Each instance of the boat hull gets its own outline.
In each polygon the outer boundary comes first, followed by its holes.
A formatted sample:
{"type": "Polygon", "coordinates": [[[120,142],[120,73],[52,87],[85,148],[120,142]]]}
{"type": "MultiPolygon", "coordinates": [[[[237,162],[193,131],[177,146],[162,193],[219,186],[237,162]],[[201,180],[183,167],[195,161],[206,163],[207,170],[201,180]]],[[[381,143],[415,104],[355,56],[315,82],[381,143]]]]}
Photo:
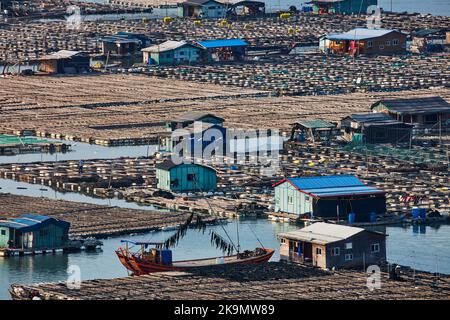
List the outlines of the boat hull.
{"type": "MultiPolygon", "coordinates": [[[[188,271],[191,269],[205,268],[217,265],[217,263],[211,263],[199,265],[195,265],[194,263],[203,259],[178,262],[187,265],[166,265],[144,261],[140,261],[139,257],[134,256],[124,250],[117,250],[116,253],[122,265],[135,275],[141,275],[158,272],[181,271],[188,271]]],[[[225,262],[219,265],[230,266],[240,264],[259,264],[268,262],[276,250],[270,249],[264,249],[265,253],[261,255],[257,256],[240,259],[236,259],[231,261],[225,262]]],[[[210,259],[206,259],[212,261],[217,258],[212,258],[210,259]]]]}

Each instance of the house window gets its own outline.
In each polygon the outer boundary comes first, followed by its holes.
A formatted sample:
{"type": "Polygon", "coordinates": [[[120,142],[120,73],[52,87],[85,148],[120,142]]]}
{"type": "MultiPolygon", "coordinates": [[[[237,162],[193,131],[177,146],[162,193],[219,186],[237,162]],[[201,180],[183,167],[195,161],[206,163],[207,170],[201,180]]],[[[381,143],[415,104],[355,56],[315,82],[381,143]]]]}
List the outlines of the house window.
{"type": "Polygon", "coordinates": [[[1,234],[2,236],[6,235],[6,230],[1,230],[1,234]]]}
{"type": "Polygon", "coordinates": [[[180,56],[183,56],[184,54],[183,50],[182,52],[181,50],[179,53],[180,56]]]}
{"type": "Polygon", "coordinates": [[[345,249],[350,250],[352,249],[352,242],[348,243],[345,244],[345,249]]]}
{"type": "Polygon", "coordinates": [[[379,49],[383,50],[384,49],[384,45],[379,45],[379,49]]]}
{"type": "Polygon", "coordinates": [[[399,44],[399,40],[397,39],[393,39],[392,44],[393,42],[393,46],[397,46],[399,44]]]}
{"type": "Polygon", "coordinates": [[[387,40],[385,44],[387,45],[385,46],[390,46],[391,45],[391,41],[389,40],[387,40]]]}
{"type": "Polygon", "coordinates": [[[288,196],[288,204],[293,204],[293,197],[292,196],[288,196]]]}
{"type": "Polygon", "coordinates": [[[321,248],[316,248],[316,255],[321,255],[322,253],[322,252],[321,248]]]}
{"type": "Polygon", "coordinates": [[[187,180],[190,181],[195,181],[195,174],[188,174],[187,176],[187,180]]]}
{"type": "Polygon", "coordinates": [[[371,251],[372,253],[376,253],[380,252],[380,246],[377,242],[376,244],[372,244],[371,247],[371,251]]]}
{"type": "Polygon", "coordinates": [[[372,41],[368,41],[367,43],[367,47],[370,48],[374,47],[373,46],[373,42],[372,41]]]}
{"type": "Polygon", "coordinates": [[[286,242],[284,238],[282,238],[281,241],[282,245],[283,244],[286,242]]]}
{"type": "Polygon", "coordinates": [[[353,254],[349,253],[350,254],[345,254],[345,261],[349,261],[353,260],[353,254]]]}
{"type": "Polygon", "coordinates": [[[340,254],[340,248],[338,247],[334,247],[333,249],[332,247],[331,254],[333,256],[339,256],[340,254]]]}
{"type": "Polygon", "coordinates": [[[310,197],[309,196],[305,196],[305,201],[308,202],[310,201],[310,197]]]}
{"type": "Polygon", "coordinates": [[[171,186],[176,186],[174,187],[178,186],[178,179],[174,179],[176,180],[171,181],[171,186]]]}

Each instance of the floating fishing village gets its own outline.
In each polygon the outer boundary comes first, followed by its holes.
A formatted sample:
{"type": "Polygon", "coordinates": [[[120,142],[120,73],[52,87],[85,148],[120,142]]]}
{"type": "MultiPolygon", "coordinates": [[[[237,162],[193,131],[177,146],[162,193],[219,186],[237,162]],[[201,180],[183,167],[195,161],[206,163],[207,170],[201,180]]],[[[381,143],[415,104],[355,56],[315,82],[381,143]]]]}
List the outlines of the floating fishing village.
{"type": "Polygon", "coordinates": [[[443,3],[439,15],[397,8],[395,1],[361,0],[262,1],[182,0],[0,0],[0,300],[450,300],[450,180],[450,4],[443,3]]]}

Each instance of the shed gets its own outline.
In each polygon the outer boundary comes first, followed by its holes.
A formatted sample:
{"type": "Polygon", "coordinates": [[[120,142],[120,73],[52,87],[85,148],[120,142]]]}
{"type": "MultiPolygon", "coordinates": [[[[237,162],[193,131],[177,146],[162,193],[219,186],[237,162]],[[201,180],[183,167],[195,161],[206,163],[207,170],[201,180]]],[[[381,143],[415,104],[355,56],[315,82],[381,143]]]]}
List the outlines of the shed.
{"type": "Polygon", "coordinates": [[[156,171],[157,187],[160,189],[173,192],[208,192],[216,190],[217,180],[216,170],[213,168],[208,166],[192,163],[175,164],[172,160],[167,160],[156,165],[156,171]]]}
{"type": "Polygon", "coordinates": [[[87,54],[77,51],[61,50],[59,51],[42,57],[38,60],[40,61],[39,70],[45,72],[53,74],[58,73],[58,74],[67,73],[73,74],[74,73],[82,73],[90,71],[90,58],[87,54]]]}
{"type": "Polygon", "coordinates": [[[349,219],[349,213],[355,213],[355,222],[369,222],[372,218],[373,214],[384,214],[386,211],[386,203],[385,192],[376,188],[368,186],[361,181],[356,176],[348,175],[337,175],[333,176],[321,176],[294,178],[286,178],[273,185],[275,189],[275,211],[293,214],[300,216],[306,215],[310,217],[334,220],[338,220],[349,219]]]}
{"type": "Polygon", "coordinates": [[[147,41],[143,39],[143,37],[139,35],[130,34],[126,33],[117,33],[116,35],[112,35],[106,36],[100,39],[102,47],[102,54],[105,55],[123,56],[138,53],[141,48],[147,44],[147,41]]]}
{"type": "Polygon", "coordinates": [[[337,54],[348,54],[352,55],[363,54],[387,54],[406,53],[406,35],[396,30],[356,28],[345,33],[333,34],[329,34],[321,38],[319,46],[322,51],[326,53],[337,54]]]}
{"type": "Polygon", "coordinates": [[[315,266],[325,269],[338,268],[348,268],[365,267],[375,264],[379,264],[386,261],[386,234],[361,228],[342,225],[318,222],[301,229],[289,232],[277,234],[281,241],[280,250],[280,260],[288,261],[315,266]]]}
{"type": "Polygon", "coordinates": [[[290,140],[292,141],[296,140],[303,141],[306,139],[310,139],[313,141],[325,139],[325,140],[329,140],[335,131],[336,125],[333,123],[319,119],[314,120],[301,120],[298,122],[293,124],[292,127],[290,140]],[[296,137],[297,131],[300,131],[297,136],[296,137]]]}
{"type": "Polygon", "coordinates": [[[245,49],[248,45],[247,42],[241,39],[219,39],[215,40],[210,40],[200,41],[199,44],[202,47],[207,51],[208,55],[208,59],[212,61],[236,61],[243,60],[245,53],[245,49]]]}
{"type": "Polygon", "coordinates": [[[401,143],[409,143],[412,135],[412,130],[413,126],[396,120],[384,113],[367,113],[365,114],[353,114],[344,118],[340,122],[340,127],[343,132],[345,140],[351,141],[375,144],[378,143],[390,143],[394,144],[401,143]]]}
{"type": "Polygon", "coordinates": [[[178,129],[187,127],[197,121],[200,122],[208,123],[222,126],[225,120],[222,118],[210,113],[201,112],[195,111],[190,111],[181,115],[166,123],[166,127],[171,131],[178,129]]]}
{"type": "Polygon", "coordinates": [[[27,250],[31,251],[38,250],[43,250],[59,248],[63,248],[68,240],[68,232],[70,227],[70,223],[50,217],[46,216],[31,214],[24,214],[18,218],[9,220],[0,220],[0,248],[27,250]]]}
{"type": "Polygon", "coordinates": [[[195,63],[202,60],[202,54],[204,49],[197,44],[185,41],[174,41],[170,40],[160,44],[145,48],[141,50],[143,53],[143,62],[146,64],[156,64],[160,65],[166,64],[170,65],[179,64],[184,64],[195,63]]]}
{"type": "Polygon", "coordinates": [[[230,4],[227,11],[227,17],[249,16],[254,17],[263,16],[265,13],[265,2],[259,1],[243,0],[245,1],[240,1],[230,4]]]}
{"type": "Polygon", "coordinates": [[[430,97],[404,99],[395,99],[381,100],[374,103],[371,107],[372,111],[375,112],[387,113],[392,117],[397,120],[405,123],[416,124],[424,126],[435,126],[440,124],[443,126],[448,126],[448,121],[450,118],[450,104],[442,98],[438,96],[430,97]]]}
{"type": "Polygon", "coordinates": [[[212,0],[187,0],[178,4],[178,17],[187,17],[210,18],[223,18],[226,16],[226,12],[228,4],[220,1],[212,0]]]}
{"type": "Polygon", "coordinates": [[[324,14],[328,13],[345,14],[366,14],[370,6],[375,6],[378,4],[378,0],[357,0],[359,1],[351,0],[313,0],[305,3],[308,4],[313,4],[313,13],[324,14]]]}

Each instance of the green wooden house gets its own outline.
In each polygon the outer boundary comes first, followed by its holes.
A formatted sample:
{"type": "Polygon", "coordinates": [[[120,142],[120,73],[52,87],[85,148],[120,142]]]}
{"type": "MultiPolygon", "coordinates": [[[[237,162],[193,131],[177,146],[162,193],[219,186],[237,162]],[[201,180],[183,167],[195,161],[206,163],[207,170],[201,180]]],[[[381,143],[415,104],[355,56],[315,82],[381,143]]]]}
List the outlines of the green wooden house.
{"type": "Polygon", "coordinates": [[[14,249],[33,252],[32,251],[56,249],[64,248],[68,240],[68,232],[70,227],[70,223],[46,216],[30,214],[24,214],[18,218],[6,220],[0,220],[0,249],[14,249]]]}
{"type": "Polygon", "coordinates": [[[187,64],[195,63],[206,59],[206,54],[204,49],[199,44],[182,41],[167,41],[163,43],[142,49],[143,55],[143,62],[146,64],[166,65],[187,64]]]}
{"type": "Polygon", "coordinates": [[[157,187],[160,189],[173,192],[208,192],[216,190],[217,180],[216,170],[207,166],[191,163],[181,164],[177,165],[170,160],[165,161],[156,165],[156,171],[157,187]]]}
{"type": "Polygon", "coordinates": [[[313,12],[322,14],[326,13],[349,14],[366,14],[370,6],[375,6],[378,4],[378,0],[313,0],[307,3],[313,5],[313,12]]]}

